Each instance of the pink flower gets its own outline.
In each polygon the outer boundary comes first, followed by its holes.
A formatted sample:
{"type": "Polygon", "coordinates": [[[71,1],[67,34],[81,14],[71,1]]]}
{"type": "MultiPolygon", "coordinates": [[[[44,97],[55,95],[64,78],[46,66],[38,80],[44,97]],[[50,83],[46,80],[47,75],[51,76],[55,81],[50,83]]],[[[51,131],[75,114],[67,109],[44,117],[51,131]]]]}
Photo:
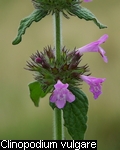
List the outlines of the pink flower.
{"type": "Polygon", "coordinates": [[[92,92],[94,96],[94,99],[97,99],[100,94],[102,94],[101,87],[102,83],[107,79],[103,78],[97,78],[90,76],[81,75],[80,78],[88,84],[90,85],[90,92],[92,92]]]}
{"type": "Polygon", "coordinates": [[[93,0],[82,0],[85,2],[91,2],[93,0]]]}
{"type": "Polygon", "coordinates": [[[42,59],[39,57],[38,56],[35,60],[36,63],[42,63],[42,59]]]}
{"type": "Polygon", "coordinates": [[[66,103],[67,100],[69,103],[70,103],[74,101],[75,100],[75,96],[71,93],[73,92],[71,92],[67,89],[69,85],[66,83],[67,84],[63,84],[59,79],[55,85],[54,84],[55,89],[50,97],[50,102],[55,103],[56,106],[60,109],[64,107],[66,103]]]}
{"type": "Polygon", "coordinates": [[[82,47],[77,49],[76,53],[77,55],[77,53],[82,54],[86,52],[96,52],[100,53],[100,54],[105,62],[107,63],[108,61],[106,55],[105,57],[105,52],[100,46],[100,44],[102,44],[107,40],[108,36],[106,33],[105,35],[104,35],[101,37],[96,41],[90,43],[82,47]]]}

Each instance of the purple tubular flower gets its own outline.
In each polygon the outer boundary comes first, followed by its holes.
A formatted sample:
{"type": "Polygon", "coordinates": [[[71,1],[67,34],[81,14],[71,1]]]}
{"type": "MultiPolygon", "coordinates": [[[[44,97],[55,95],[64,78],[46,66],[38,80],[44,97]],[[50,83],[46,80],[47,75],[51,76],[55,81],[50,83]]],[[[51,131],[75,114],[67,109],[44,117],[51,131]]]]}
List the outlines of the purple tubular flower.
{"type": "Polygon", "coordinates": [[[63,84],[59,79],[55,85],[54,84],[55,89],[50,97],[50,102],[55,103],[56,106],[60,109],[64,107],[66,103],[67,100],[69,103],[70,103],[74,101],[75,100],[75,96],[71,93],[73,92],[71,92],[67,89],[69,85],[66,83],[67,84],[63,84]]]}
{"type": "Polygon", "coordinates": [[[76,55],[77,53],[82,54],[86,52],[96,52],[100,53],[100,54],[102,57],[105,63],[106,62],[107,64],[108,61],[106,55],[105,57],[105,52],[100,46],[100,44],[104,43],[107,39],[108,37],[108,35],[106,34],[104,35],[98,39],[99,40],[90,43],[78,49],[77,48],[76,55]]]}
{"type": "Polygon", "coordinates": [[[81,75],[80,78],[88,84],[90,85],[90,92],[92,92],[94,96],[94,99],[97,99],[100,94],[102,94],[101,87],[102,83],[107,79],[103,78],[97,78],[90,76],[81,75]]]}
{"type": "Polygon", "coordinates": [[[91,2],[93,0],[82,0],[85,2],[91,2]]]}

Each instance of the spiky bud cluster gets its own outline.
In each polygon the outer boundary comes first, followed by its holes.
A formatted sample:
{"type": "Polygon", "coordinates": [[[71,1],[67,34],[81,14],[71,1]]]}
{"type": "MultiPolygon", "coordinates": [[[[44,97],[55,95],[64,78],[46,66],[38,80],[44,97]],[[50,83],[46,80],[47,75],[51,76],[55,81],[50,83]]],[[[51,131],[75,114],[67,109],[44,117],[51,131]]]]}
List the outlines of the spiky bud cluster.
{"type": "Polygon", "coordinates": [[[26,62],[28,67],[27,70],[34,71],[35,73],[35,79],[43,85],[43,89],[45,90],[48,86],[53,85],[59,80],[63,82],[63,83],[67,83],[70,85],[78,85],[81,83],[78,81],[83,81],[80,79],[80,75],[84,74],[89,71],[88,68],[88,66],[86,65],[79,67],[78,64],[80,63],[82,55],[76,53],[75,49],[72,51],[71,52],[64,47],[62,48],[61,53],[61,61],[60,63],[56,60],[55,55],[55,48],[52,49],[50,46],[44,48],[44,52],[40,52],[38,51],[34,54],[31,55],[31,60],[26,62]]]}
{"type": "Polygon", "coordinates": [[[52,15],[57,12],[62,12],[64,17],[69,18],[67,14],[66,15],[66,11],[69,15],[74,15],[71,10],[75,10],[76,8],[77,7],[78,7],[81,2],[80,0],[32,0],[33,4],[36,9],[41,9],[48,12],[47,14],[50,14],[51,12],[52,15]]]}

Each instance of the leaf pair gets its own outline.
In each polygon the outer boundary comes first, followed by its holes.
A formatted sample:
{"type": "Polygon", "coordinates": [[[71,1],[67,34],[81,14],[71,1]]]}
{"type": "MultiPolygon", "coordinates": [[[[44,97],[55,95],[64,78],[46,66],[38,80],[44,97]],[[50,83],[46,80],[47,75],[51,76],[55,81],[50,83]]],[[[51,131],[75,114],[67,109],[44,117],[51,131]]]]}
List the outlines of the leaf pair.
{"type": "MultiPolygon", "coordinates": [[[[15,39],[12,43],[14,45],[18,44],[20,43],[22,39],[22,35],[25,34],[26,29],[35,21],[36,22],[40,21],[41,19],[45,17],[48,13],[49,12],[42,9],[35,9],[30,15],[22,20],[21,19],[20,25],[18,29],[18,33],[16,38],[15,39]]],[[[75,15],[76,16],[78,16],[78,18],[83,19],[85,19],[87,21],[94,21],[94,22],[100,29],[105,28],[106,28],[106,26],[100,23],[93,13],[91,12],[87,9],[79,6],[79,8],[77,5],[76,9],[71,9],[70,7],[68,11],[75,15]]]]}

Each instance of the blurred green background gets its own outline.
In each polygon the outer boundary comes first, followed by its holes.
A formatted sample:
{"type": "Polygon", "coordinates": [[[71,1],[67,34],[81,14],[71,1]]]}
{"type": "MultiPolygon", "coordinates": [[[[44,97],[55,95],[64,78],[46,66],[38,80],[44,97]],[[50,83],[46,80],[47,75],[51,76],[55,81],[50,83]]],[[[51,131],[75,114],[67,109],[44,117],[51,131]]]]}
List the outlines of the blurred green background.
{"type": "MultiPolygon", "coordinates": [[[[48,45],[54,46],[53,33],[53,20],[52,16],[47,16],[38,23],[33,23],[31,27],[26,31],[26,35],[23,36],[23,41],[18,45],[14,46],[11,44],[16,35],[20,20],[30,14],[34,9],[30,0],[0,0],[0,139],[52,139],[53,129],[52,130],[53,122],[53,112],[48,103],[49,101],[49,95],[40,101],[40,107],[36,108],[29,97],[28,84],[34,80],[31,72],[24,70],[26,62],[29,58],[29,56],[37,50],[41,50],[48,45]]],[[[106,78],[106,80],[102,87],[103,93],[97,100],[93,100],[93,95],[89,91],[88,85],[84,84],[82,89],[87,95],[89,99],[88,126],[85,138],[89,140],[96,139],[98,140],[98,150],[119,150],[120,148],[120,75],[120,27],[120,0],[112,1],[98,0],[94,0],[90,3],[83,3],[82,6],[86,7],[92,11],[102,23],[108,25],[107,29],[100,29],[92,22],[88,22],[71,16],[69,20],[63,18],[62,25],[63,23],[63,44],[69,49],[78,48],[88,43],[96,40],[104,34],[109,34],[109,39],[101,46],[105,49],[109,62],[105,64],[98,53],[86,53],[83,57],[82,63],[84,64],[88,63],[92,72],[92,76],[106,78]]],[[[71,138],[67,135],[68,139],[71,138]]]]}

